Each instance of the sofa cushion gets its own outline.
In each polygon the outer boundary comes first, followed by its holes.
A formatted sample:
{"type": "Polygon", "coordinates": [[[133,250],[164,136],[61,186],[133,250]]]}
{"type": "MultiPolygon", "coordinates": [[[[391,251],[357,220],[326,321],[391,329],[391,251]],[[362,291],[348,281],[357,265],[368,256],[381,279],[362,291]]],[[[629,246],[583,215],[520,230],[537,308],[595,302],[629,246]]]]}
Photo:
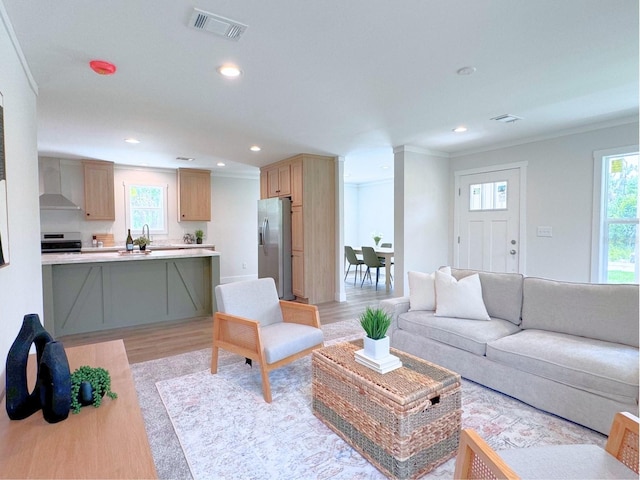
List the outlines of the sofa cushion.
{"type": "Polygon", "coordinates": [[[606,397],[619,396],[638,400],[639,357],[638,349],[625,345],[565,334],[540,330],[524,330],[519,333],[490,342],[487,346],[487,358],[529,373],[606,397]]]}
{"type": "MultiPolygon", "coordinates": [[[[435,272],[429,273],[410,271],[408,273],[409,292],[410,310],[430,310],[432,311],[436,309],[435,278],[435,272]]],[[[450,274],[451,270],[449,266],[439,268],[441,271],[450,274]]]]}
{"type": "Polygon", "coordinates": [[[468,276],[458,281],[455,277],[440,271],[435,271],[436,307],[435,316],[452,317],[477,320],[489,320],[489,316],[483,301],[482,290],[478,274],[468,276]]]}
{"type": "Polygon", "coordinates": [[[522,327],[526,329],[537,329],[576,335],[638,347],[639,327],[639,300],[638,285],[620,284],[616,285],[606,284],[590,284],[563,282],[531,277],[527,277],[524,281],[523,319],[522,327]]]}
{"type": "Polygon", "coordinates": [[[428,338],[479,355],[485,355],[487,342],[518,332],[519,328],[511,323],[502,319],[496,319],[492,318],[488,321],[483,321],[435,316],[434,312],[424,311],[412,311],[398,315],[398,328],[419,336],[428,338]]]}
{"type": "Polygon", "coordinates": [[[514,273],[503,273],[479,272],[474,270],[458,269],[453,268],[451,274],[459,280],[473,274],[478,273],[482,287],[483,300],[489,316],[508,320],[516,325],[520,325],[521,319],[522,300],[523,292],[523,275],[514,273]]]}

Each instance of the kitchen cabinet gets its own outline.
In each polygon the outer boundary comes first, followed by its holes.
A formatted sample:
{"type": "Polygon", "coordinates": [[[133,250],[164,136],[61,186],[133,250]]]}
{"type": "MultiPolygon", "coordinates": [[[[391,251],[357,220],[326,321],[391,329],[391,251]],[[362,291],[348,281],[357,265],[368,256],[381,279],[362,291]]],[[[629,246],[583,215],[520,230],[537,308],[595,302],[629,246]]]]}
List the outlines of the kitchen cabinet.
{"type": "Polygon", "coordinates": [[[93,221],[115,221],[114,180],[114,165],[112,162],[92,160],[82,160],[84,176],[84,199],[85,219],[93,221]]]}
{"type": "Polygon", "coordinates": [[[177,172],[178,198],[178,221],[211,221],[211,179],[209,170],[197,169],[179,168],[177,172]]]}
{"type": "Polygon", "coordinates": [[[261,198],[269,198],[271,194],[270,188],[262,189],[262,183],[265,174],[268,182],[268,173],[288,170],[288,177],[290,182],[289,195],[282,195],[282,190],[278,196],[290,196],[292,201],[292,290],[298,301],[316,304],[334,300],[336,290],[336,272],[337,254],[335,246],[336,227],[335,204],[336,185],[334,157],[306,154],[301,154],[268,166],[261,168],[261,198]]]}
{"type": "Polygon", "coordinates": [[[267,168],[266,170],[267,188],[268,194],[267,198],[282,197],[287,197],[291,195],[291,178],[290,165],[287,163],[278,165],[272,168],[267,168]]]}

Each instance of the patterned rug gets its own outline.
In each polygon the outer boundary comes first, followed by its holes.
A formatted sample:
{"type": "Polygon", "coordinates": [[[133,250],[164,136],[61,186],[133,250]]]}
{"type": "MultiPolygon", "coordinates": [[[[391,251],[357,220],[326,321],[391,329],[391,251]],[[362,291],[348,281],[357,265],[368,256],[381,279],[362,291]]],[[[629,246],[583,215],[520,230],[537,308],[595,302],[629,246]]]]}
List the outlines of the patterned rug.
{"type": "MultiPolygon", "coordinates": [[[[228,354],[221,356],[218,375],[209,373],[210,351],[205,350],[132,366],[159,478],[232,479],[381,479],[386,478],[311,413],[311,362],[308,356],[270,374],[273,402],[267,405],[262,398],[260,369],[248,367],[240,357],[228,354]]],[[[603,435],[535,409],[516,400],[468,381],[462,381],[462,428],[473,428],[496,449],[515,448],[551,444],[591,443],[603,446],[606,440],[603,435]]],[[[362,333],[356,321],[325,325],[325,337],[329,343],[362,337],[362,333]]],[[[454,459],[427,474],[424,478],[453,478],[454,459]]]]}

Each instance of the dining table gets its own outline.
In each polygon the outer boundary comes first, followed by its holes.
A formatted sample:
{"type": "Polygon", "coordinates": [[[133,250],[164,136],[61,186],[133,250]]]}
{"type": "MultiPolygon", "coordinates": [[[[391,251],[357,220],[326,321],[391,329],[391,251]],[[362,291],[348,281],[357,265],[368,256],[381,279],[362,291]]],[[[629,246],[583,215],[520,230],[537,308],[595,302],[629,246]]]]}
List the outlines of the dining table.
{"type": "MultiPolygon", "coordinates": [[[[385,259],[385,281],[386,293],[390,292],[391,284],[391,271],[392,259],[394,256],[394,248],[384,248],[375,246],[377,247],[373,247],[377,256],[385,259]]],[[[357,254],[362,254],[362,249],[354,247],[353,251],[357,254]]]]}

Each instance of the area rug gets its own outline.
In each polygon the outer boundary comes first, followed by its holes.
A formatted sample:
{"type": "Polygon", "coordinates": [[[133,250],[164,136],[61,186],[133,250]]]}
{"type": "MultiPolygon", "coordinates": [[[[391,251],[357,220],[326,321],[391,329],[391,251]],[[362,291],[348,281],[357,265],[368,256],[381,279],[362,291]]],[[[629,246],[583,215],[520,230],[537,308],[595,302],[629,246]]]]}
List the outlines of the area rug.
{"type": "MultiPolygon", "coordinates": [[[[311,408],[311,361],[308,356],[270,374],[273,402],[267,405],[262,398],[260,369],[248,367],[237,355],[222,361],[217,375],[211,375],[208,368],[157,381],[156,386],[161,398],[161,408],[168,416],[186,461],[187,472],[166,471],[159,464],[158,473],[161,478],[230,479],[385,479],[383,475],[313,415],[311,408]]],[[[514,399],[468,381],[462,381],[463,428],[474,428],[495,449],[518,448],[536,445],[585,443],[603,446],[606,440],[603,435],[535,409],[514,399]]],[[[454,463],[453,458],[423,478],[453,478],[454,463]]],[[[358,324],[336,326],[344,335],[331,339],[329,343],[351,339],[362,335],[357,330],[352,332],[351,327],[358,324]]],[[[164,455],[167,445],[153,447],[155,460],[164,455]]]]}

